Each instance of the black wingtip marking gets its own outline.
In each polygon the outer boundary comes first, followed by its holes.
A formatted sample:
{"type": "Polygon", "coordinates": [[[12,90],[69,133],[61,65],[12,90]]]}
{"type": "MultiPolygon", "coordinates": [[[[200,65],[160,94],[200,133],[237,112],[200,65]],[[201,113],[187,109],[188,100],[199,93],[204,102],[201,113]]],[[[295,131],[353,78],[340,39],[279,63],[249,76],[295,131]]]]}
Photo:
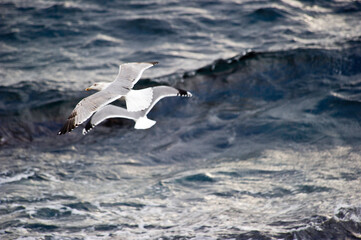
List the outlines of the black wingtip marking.
{"type": "Polygon", "coordinates": [[[182,89],[176,89],[178,90],[178,94],[176,95],[183,97],[190,97],[193,95],[191,93],[182,89]]]}
{"type": "Polygon", "coordinates": [[[92,129],[94,125],[90,123],[92,122],[90,121],[88,121],[85,127],[85,131],[88,132],[92,129]]]}
{"type": "Polygon", "coordinates": [[[159,63],[160,62],[154,61],[156,62],[149,62],[154,65],[153,66],[159,63]]]}
{"type": "Polygon", "coordinates": [[[70,118],[70,120],[69,118],[60,130],[59,129],[58,135],[66,134],[67,132],[71,132],[77,125],[75,124],[75,120],[74,118],[70,118]]]}
{"type": "Polygon", "coordinates": [[[95,125],[90,123],[92,122],[89,120],[86,125],[82,132],[83,134],[84,135],[85,135],[91,131],[94,127],[95,125]]]}
{"type": "Polygon", "coordinates": [[[60,130],[59,129],[58,135],[66,134],[67,132],[71,132],[72,130],[78,126],[78,124],[75,124],[75,119],[77,115],[77,113],[76,111],[72,111],[72,112],[68,118],[66,122],[60,130]]]}

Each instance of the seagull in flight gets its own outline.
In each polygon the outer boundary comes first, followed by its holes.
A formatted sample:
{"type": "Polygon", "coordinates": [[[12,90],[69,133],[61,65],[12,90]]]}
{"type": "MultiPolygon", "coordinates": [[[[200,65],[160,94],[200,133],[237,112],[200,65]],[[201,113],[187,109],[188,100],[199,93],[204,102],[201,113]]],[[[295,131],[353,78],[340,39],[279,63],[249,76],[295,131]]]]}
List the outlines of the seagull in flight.
{"type": "Polygon", "coordinates": [[[102,83],[99,85],[93,86],[93,89],[100,90],[100,91],[89,96],[83,99],[79,102],[71,113],[63,127],[59,130],[58,135],[64,134],[71,131],[91,117],[95,113],[110,103],[122,97],[125,97],[127,107],[127,111],[133,112],[138,111],[142,111],[150,106],[153,95],[152,88],[149,88],[141,90],[132,90],[133,86],[138,82],[143,72],[147,69],[158,63],[156,62],[134,62],[132,63],[124,63],[119,66],[119,72],[115,80],[109,83],[102,83]]]}
{"type": "Polygon", "coordinates": [[[156,87],[152,87],[153,97],[149,107],[141,111],[135,112],[129,112],[125,108],[112,105],[108,105],[96,112],[88,122],[83,130],[83,134],[85,135],[97,125],[107,119],[112,118],[125,118],[130,119],[135,121],[134,129],[147,129],[153,126],[156,122],[156,121],[148,119],[147,115],[158,101],[159,101],[163,98],[168,97],[178,96],[185,97],[190,97],[193,95],[189,92],[181,89],[177,89],[172,87],[166,86],[158,86],[156,87]]]}

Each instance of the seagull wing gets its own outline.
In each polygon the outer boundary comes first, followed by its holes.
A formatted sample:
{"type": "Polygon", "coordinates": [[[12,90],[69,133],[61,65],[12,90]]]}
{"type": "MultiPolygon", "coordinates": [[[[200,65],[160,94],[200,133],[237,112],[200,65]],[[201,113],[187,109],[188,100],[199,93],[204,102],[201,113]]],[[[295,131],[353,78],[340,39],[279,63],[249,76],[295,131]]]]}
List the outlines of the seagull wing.
{"type": "Polygon", "coordinates": [[[93,128],[105,120],[111,118],[125,118],[130,119],[135,121],[143,115],[143,113],[141,112],[129,112],[124,108],[112,105],[108,105],[106,106],[105,106],[94,114],[83,130],[83,134],[85,135],[87,133],[93,128]]]}
{"type": "Polygon", "coordinates": [[[64,134],[71,131],[90,117],[91,117],[93,113],[97,111],[106,105],[112,102],[128,93],[126,89],[115,90],[111,88],[106,88],[106,89],[89,96],[81,100],[76,106],[61,129],[59,130],[58,135],[64,134]]]}
{"type": "Polygon", "coordinates": [[[114,82],[114,84],[130,89],[138,82],[141,77],[141,76],[145,70],[157,64],[157,62],[141,62],[137,63],[125,63],[120,65],[119,68],[119,72],[114,82]]]}
{"type": "Polygon", "coordinates": [[[158,87],[153,87],[153,99],[150,105],[145,111],[145,115],[147,115],[151,110],[157,102],[166,97],[180,96],[185,97],[190,97],[193,95],[189,92],[181,89],[174,88],[169,86],[156,86],[158,87]]]}

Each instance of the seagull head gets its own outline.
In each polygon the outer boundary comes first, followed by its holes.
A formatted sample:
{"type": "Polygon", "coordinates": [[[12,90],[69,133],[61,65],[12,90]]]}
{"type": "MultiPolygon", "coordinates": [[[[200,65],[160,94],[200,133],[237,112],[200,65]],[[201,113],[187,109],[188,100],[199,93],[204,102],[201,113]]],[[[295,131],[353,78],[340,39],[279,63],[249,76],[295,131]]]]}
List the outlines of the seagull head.
{"type": "Polygon", "coordinates": [[[109,86],[110,83],[106,82],[97,82],[95,83],[89,87],[85,89],[87,91],[92,90],[96,90],[100,91],[104,89],[109,86]]]}

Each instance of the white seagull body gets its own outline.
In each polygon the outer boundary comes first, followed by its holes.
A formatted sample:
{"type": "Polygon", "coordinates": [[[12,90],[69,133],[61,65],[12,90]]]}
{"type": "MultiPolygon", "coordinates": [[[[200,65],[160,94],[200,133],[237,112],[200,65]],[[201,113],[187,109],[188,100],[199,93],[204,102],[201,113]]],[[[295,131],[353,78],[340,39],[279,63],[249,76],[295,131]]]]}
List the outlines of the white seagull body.
{"type": "Polygon", "coordinates": [[[58,135],[64,134],[71,131],[79,125],[91,117],[94,113],[110,103],[124,96],[127,104],[128,111],[140,111],[145,109],[150,106],[153,95],[152,89],[144,90],[132,90],[133,86],[138,82],[143,72],[157,63],[158,62],[140,62],[138,63],[124,63],[119,66],[119,72],[115,80],[102,87],[100,91],[81,100],[76,106],[61,129],[59,130],[58,135]]]}
{"type": "Polygon", "coordinates": [[[124,108],[112,105],[108,105],[104,107],[95,113],[86,125],[83,131],[84,135],[97,125],[103,121],[110,118],[125,118],[130,119],[135,121],[134,129],[146,129],[152,127],[156,122],[156,121],[148,119],[147,115],[158,101],[166,97],[178,96],[187,97],[191,97],[192,95],[191,93],[184,90],[178,89],[172,87],[166,86],[158,86],[151,88],[153,92],[153,98],[149,107],[141,111],[135,112],[129,112],[124,108]]]}

